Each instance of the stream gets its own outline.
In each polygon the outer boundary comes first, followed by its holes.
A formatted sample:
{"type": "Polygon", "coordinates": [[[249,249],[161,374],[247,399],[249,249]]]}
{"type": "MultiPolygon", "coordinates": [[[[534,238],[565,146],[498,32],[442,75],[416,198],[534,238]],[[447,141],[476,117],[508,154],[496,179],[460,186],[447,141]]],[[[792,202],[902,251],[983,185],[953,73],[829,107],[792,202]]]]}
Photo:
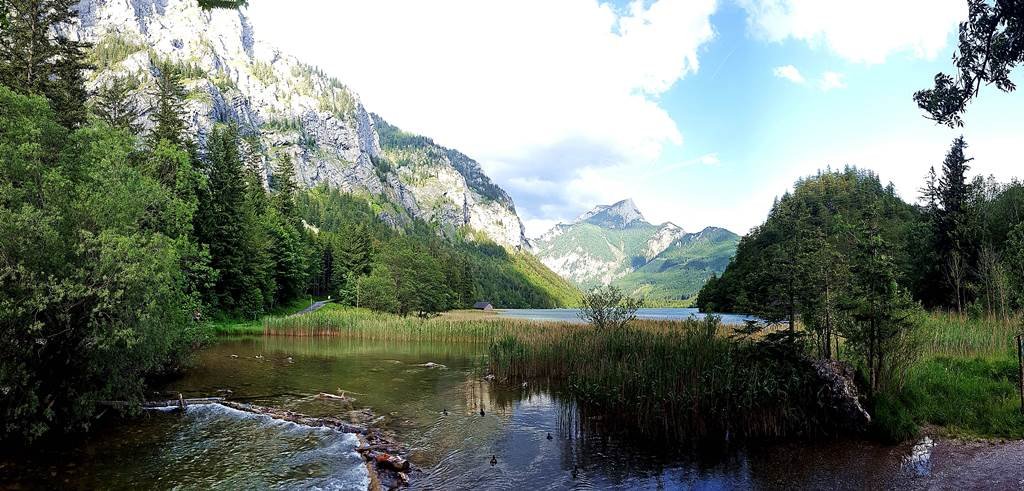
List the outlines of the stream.
{"type": "MultiPolygon", "coordinates": [[[[716,451],[671,448],[656,444],[625,440],[578,421],[572,404],[530,387],[500,387],[479,379],[475,370],[487,349],[483,344],[437,344],[418,342],[371,342],[332,338],[267,337],[224,340],[203,350],[188,375],[167,385],[163,395],[217,396],[314,415],[345,418],[350,409],[370,408],[380,424],[410,448],[409,460],[420,470],[410,474],[414,489],[717,489],[926,488],[930,487],[1024,489],[1024,444],[958,443],[928,439],[890,447],[857,440],[751,445],[716,451]],[[350,408],[344,401],[314,397],[322,392],[354,399],[350,408]]],[[[322,428],[311,428],[215,405],[192,405],[184,414],[153,411],[119,424],[103,425],[85,439],[28,455],[0,456],[0,488],[207,489],[263,489],[267,488],[366,489],[369,481],[353,435],[322,428]]]]}

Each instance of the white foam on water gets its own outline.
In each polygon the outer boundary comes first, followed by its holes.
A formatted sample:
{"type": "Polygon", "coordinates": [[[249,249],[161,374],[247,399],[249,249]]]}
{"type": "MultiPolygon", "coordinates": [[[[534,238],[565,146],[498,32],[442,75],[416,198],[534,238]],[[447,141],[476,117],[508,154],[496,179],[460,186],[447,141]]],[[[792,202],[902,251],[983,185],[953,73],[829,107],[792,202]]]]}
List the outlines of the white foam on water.
{"type": "MultiPolygon", "coordinates": [[[[243,411],[218,404],[188,405],[185,416],[189,423],[188,433],[210,444],[211,450],[218,451],[227,446],[234,452],[251,453],[252,459],[258,459],[266,478],[272,482],[252,482],[258,487],[317,489],[330,490],[366,490],[369,485],[369,475],[362,458],[355,450],[359,443],[357,436],[327,427],[314,427],[276,419],[271,416],[243,411]],[[228,434],[223,437],[228,443],[221,442],[220,447],[213,441],[222,437],[206,438],[202,436],[228,434]],[[271,447],[280,450],[266,455],[271,447]]],[[[152,408],[159,411],[175,411],[177,406],[165,408],[152,408]]]]}
{"type": "Polygon", "coordinates": [[[163,412],[168,413],[178,411],[180,408],[180,406],[161,406],[157,407],[147,407],[143,408],[144,410],[151,411],[163,412]]]}

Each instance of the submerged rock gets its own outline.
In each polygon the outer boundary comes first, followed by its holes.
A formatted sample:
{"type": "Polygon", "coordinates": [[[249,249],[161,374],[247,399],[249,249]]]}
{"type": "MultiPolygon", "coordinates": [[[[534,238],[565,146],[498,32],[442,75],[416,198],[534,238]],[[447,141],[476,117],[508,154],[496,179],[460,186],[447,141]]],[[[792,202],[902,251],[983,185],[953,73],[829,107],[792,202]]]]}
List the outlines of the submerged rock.
{"type": "Polygon", "coordinates": [[[415,366],[433,369],[435,368],[438,369],[444,369],[448,368],[444,365],[433,362],[428,362],[421,364],[415,366]]]}

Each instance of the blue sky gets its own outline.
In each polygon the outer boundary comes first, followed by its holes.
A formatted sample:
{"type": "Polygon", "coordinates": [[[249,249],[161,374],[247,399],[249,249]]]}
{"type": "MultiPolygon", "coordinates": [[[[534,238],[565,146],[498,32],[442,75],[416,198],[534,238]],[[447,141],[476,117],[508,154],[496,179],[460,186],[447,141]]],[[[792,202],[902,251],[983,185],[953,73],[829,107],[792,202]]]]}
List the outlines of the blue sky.
{"type": "Polygon", "coordinates": [[[536,1],[340,2],[305,0],[323,16],[310,20],[307,9],[287,8],[275,2],[255,2],[250,9],[258,37],[322,67],[355,88],[368,108],[404,129],[421,133],[478,159],[492,178],[512,195],[531,237],[592,207],[631,197],[652,222],[672,221],[691,231],[715,224],[742,233],[762,222],[773,200],[799,178],[827,166],[857,165],[877,172],[911,200],[929,166],[938,164],[954,135],[966,134],[977,172],[1005,179],[1024,174],[1024,94],[1004,94],[990,88],[969,110],[966,128],[954,131],[925,120],[911,99],[914,90],[927,87],[936,72],[949,70],[958,24],[966,10],[964,0],[845,1],[833,0],[693,0],[601,3],[593,0],[536,1]]]}

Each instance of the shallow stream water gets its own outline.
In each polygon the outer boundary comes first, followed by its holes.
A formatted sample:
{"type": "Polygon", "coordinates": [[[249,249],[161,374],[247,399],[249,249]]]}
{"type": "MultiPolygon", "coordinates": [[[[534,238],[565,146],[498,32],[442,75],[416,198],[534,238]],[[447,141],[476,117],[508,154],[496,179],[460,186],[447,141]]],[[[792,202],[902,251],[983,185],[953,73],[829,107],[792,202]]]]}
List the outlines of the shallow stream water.
{"type": "MultiPolygon", "coordinates": [[[[356,408],[368,408],[412,450],[410,459],[422,471],[411,474],[414,489],[746,489],[979,488],[1024,489],[1024,444],[962,444],[930,440],[891,447],[859,441],[749,445],[722,451],[696,451],[621,439],[601,431],[581,431],[572,405],[530,387],[501,387],[479,379],[476,369],[485,352],[485,345],[355,341],[335,338],[270,338],[225,340],[200,352],[195,369],[165,388],[164,396],[202,397],[223,394],[233,399],[315,415],[345,417],[352,408],[339,401],[316,399],[317,393],[345,394],[356,408]],[[423,366],[430,361],[445,367],[423,366]]],[[[100,428],[85,440],[72,442],[58,449],[28,455],[0,456],[0,488],[211,489],[310,488],[321,489],[366,489],[368,476],[354,448],[358,441],[350,434],[300,426],[213,405],[191,406],[185,414],[150,411],[141,417],[100,428]]]]}

